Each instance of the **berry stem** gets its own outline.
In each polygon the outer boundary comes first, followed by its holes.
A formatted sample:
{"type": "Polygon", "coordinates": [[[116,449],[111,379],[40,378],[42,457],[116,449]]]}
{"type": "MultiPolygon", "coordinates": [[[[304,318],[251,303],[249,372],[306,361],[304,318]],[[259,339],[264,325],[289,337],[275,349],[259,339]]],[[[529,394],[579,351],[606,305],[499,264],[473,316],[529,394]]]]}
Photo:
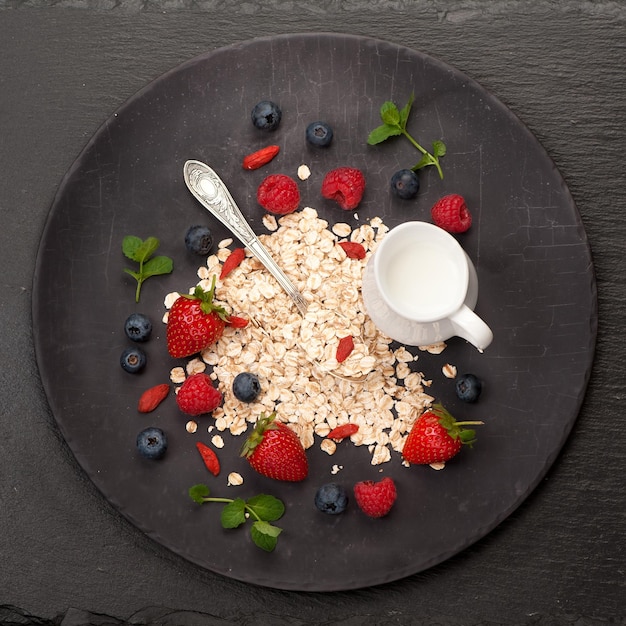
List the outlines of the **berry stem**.
{"type": "MultiPolygon", "coordinates": [[[[229,498],[211,497],[203,497],[202,500],[204,502],[214,502],[221,503],[232,504],[235,500],[229,498]]],[[[251,515],[258,521],[262,521],[262,519],[256,512],[253,508],[246,503],[244,506],[245,510],[251,515]]]]}
{"type": "Polygon", "coordinates": [[[426,157],[428,158],[429,163],[435,166],[441,179],[443,179],[443,172],[441,167],[439,163],[439,159],[430,153],[417,142],[405,129],[401,129],[402,134],[410,141],[412,145],[426,157]]]}
{"type": "Polygon", "coordinates": [[[483,421],[460,421],[455,423],[456,426],[461,426],[480,425],[484,425],[483,421]]]}

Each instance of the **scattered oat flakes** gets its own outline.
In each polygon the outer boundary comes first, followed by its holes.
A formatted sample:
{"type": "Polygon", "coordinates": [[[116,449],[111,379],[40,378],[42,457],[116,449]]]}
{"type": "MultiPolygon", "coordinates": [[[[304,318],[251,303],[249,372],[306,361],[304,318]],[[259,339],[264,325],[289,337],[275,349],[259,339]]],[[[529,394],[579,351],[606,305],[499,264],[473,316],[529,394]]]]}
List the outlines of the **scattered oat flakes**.
{"type": "Polygon", "coordinates": [[[234,239],[230,238],[225,238],[218,243],[218,249],[222,249],[226,248],[232,244],[234,239]]]}
{"type": "Polygon", "coordinates": [[[262,220],[263,223],[266,229],[273,232],[273,231],[277,230],[278,226],[275,215],[269,214],[264,214],[262,220]]]}
{"type": "Polygon", "coordinates": [[[325,452],[329,455],[333,455],[335,452],[337,447],[336,443],[332,440],[328,439],[323,439],[320,445],[321,450],[325,452]]]}
{"type": "Polygon", "coordinates": [[[344,468],[342,467],[344,466],[335,464],[335,465],[332,466],[331,470],[331,474],[335,475],[344,468]]]}
{"type": "Polygon", "coordinates": [[[242,485],[244,481],[242,475],[236,472],[231,472],[228,476],[227,481],[227,485],[230,486],[237,486],[242,485]]]}
{"type": "Polygon", "coordinates": [[[442,369],[444,376],[451,379],[455,378],[457,374],[457,370],[456,366],[449,364],[445,364],[442,369]]]}
{"type": "Polygon", "coordinates": [[[186,423],[186,430],[187,432],[192,434],[196,432],[198,427],[198,426],[197,422],[191,420],[186,423]]]}
{"type": "Polygon", "coordinates": [[[445,468],[445,463],[443,462],[438,462],[430,464],[430,467],[435,470],[441,470],[445,468]]]}
{"type": "Polygon", "coordinates": [[[305,164],[303,164],[299,166],[297,171],[297,175],[300,180],[306,180],[310,177],[311,173],[310,168],[305,164]]]}
{"type": "Polygon", "coordinates": [[[445,342],[441,342],[437,343],[423,346],[419,346],[420,350],[428,352],[431,354],[441,354],[447,345],[445,342]]]}
{"type": "Polygon", "coordinates": [[[170,380],[175,384],[181,384],[185,381],[186,377],[185,370],[181,367],[174,367],[170,372],[170,380]]]}
{"type": "Polygon", "coordinates": [[[223,438],[219,435],[214,435],[211,440],[212,444],[217,448],[220,449],[224,447],[224,442],[223,438]]]}

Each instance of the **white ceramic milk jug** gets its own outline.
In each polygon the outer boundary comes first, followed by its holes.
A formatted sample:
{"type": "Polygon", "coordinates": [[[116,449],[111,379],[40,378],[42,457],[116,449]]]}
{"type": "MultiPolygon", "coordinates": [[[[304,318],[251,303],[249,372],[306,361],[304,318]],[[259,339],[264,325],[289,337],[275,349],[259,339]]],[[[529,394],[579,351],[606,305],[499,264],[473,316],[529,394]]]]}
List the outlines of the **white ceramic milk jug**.
{"type": "Polygon", "coordinates": [[[478,292],[477,275],[472,262],[454,237],[439,227],[425,222],[413,221],[404,223],[390,230],[385,236],[366,265],[363,277],[362,293],[366,309],[373,322],[384,334],[406,345],[422,346],[440,342],[455,336],[464,338],[482,352],[492,341],[494,335],[486,323],[474,313],[478,292]]]}

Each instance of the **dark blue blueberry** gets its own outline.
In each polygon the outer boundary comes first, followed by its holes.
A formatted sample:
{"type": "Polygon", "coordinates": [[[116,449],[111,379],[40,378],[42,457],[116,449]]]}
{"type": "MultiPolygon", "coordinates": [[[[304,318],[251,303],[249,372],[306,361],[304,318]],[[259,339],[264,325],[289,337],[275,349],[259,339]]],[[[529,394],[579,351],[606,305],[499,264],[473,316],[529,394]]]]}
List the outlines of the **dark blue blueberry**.
{"type": "Polygon", "coordinates": [[[328,146],[331,142],[333,138],[333,130],[326,122],[316,121],[318,122],[313,122],[307,126],[305,135],[308,142],[312,145],[322,147],[328,146]]]}
{"type": "Polygon", "coordinates": [[[188,250],[193,253],[204,256],[206,256],[210,253],[213,243],[213,238],[211,230],[207,227],[202,225],[194,225],[189,228],[185,236],[185,244],[188,250]]]}
{"type": "Polygon", "coordinates": [[[321,511],[328,514],[334,515],[342,513],[346,509],[348,502],[348,497],[346,491],[342,486],[335,483],[329,483],[320,487],[316,493],[314,502],[316,507],[321,511]]]}
{"type": "Polygon", "coordinates": [[[146,342],[150,337],[152,330],[152,324],[150,320],[146,315],[139,313],[133,313],[125,320],[124,329],[127,336],[130,339],[137,342],[146,342]]]}
{"type": "Polygon", "coordinates": [[[482,391],[482,383],[474,374],[465,374],[457,378],[456,385],[455,387],[458,398],[464,402],[472,403],[477,401],[482,391]]]}
{"type": "Polygon", "coordinates": [[[145,367],[147,360],[145,352],[137,347],[132,347],[124,350],[121,356],[120,361],[122,368],[129,373],[138,373],[145,367]]]}
{"type": "Polygon", "coordinates": [[[255,374],[248,372],[242,372],[237,375],[233,381],[232,389],[236,398],[243,402],[253,402],[258,396],[261,390],[261,385],[259,379],[255,374]]]}
{"type": "Polygon", "coordinates": [[[265,100],[256,104],[251,113],[251,118],[255,127],[262,130],[272,131],[276,129],[281,121],[282,113],[280,107],[272,101],[265,100]]]}
{"type": "Polygon", "coordinates": [[[155,460],[162,458],[165,454],[168,446],[167,437],[164,431],[156,427],[149,427],[142,431],[137,435],[136,444],[138,452],[146,458],[155,460]]]}
{"type": "Polygon", "coordinates": [[[390,183],[392,191],[399,197],[403,199],[410,199],[416,196],[420,187],[419,177],[412,169],[401,169],[393,174],[390,183]]]}

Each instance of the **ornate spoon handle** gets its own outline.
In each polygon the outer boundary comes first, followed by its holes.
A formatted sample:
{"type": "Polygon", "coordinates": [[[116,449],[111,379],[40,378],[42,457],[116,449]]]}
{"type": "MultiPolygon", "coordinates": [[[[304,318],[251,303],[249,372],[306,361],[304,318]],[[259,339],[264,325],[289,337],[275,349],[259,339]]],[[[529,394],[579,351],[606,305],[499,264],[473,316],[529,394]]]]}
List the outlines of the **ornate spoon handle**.
{"type": "Polygon", "coordinates": [[[259,260],[266,267],[295,303],[301,314],[305,315],[307,308],[307,304],[299,291],[276,263],[256,235],[237,206],[226,186],[216,173],[204,163],[194,160],[188,160],[185,164],[183,169],[184,179],[190,191],[202,205],[226,226],[259,260]]]}

